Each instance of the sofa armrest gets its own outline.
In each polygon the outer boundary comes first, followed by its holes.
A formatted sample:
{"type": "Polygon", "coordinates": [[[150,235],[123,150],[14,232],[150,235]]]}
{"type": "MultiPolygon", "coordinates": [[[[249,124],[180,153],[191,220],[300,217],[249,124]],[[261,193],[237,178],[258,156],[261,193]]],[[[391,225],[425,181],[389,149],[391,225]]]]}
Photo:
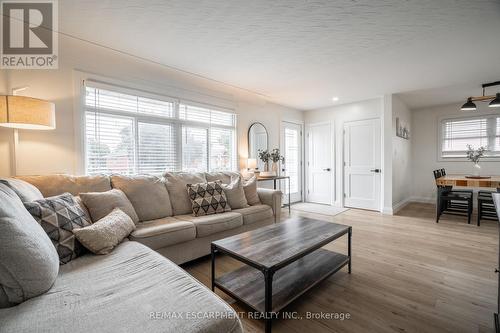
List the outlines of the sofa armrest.
{"type": "Polygon", "coordinates": [[[264,204],[271,206],[275,218],[275,222],[279,221],[281,212],[282,198],[282,192],[278,190],[269,189],[263,188],[258,188],[257,191],[260,201],[264,204]]]}

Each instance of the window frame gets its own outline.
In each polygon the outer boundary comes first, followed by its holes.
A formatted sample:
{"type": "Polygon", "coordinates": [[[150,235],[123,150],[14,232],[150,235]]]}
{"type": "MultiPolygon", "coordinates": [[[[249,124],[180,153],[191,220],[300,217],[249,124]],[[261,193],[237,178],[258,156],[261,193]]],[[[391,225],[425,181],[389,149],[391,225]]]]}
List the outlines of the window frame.
{"type": "MultiPolygon", "coordinates": [[[[450,156],[443,156],[443,126],[444,122],[449,121],[461,121],[477,119],[486,118],[500,118],[500,114],[497,112],[491,111],[493,112],[483,112],[475,114],[457,115],[447,115],[438,117],[437,126],[437,162],[467,162],[468,160],[465,154],[464,150],[464,157],[450,156]]],[[[495,156],[486,156],[482,157],[481,162],[498,162],[500,159],[500,151],[499,154],[495,156]]],[[[490,144],[490,134],[488,134],[488,147],[490,144]]]]}
{"type": "Polygon", "coordinates": [[[89,110],[86,104],[86,87],[105,90],[173,103],[173,117],[167,116],[138,113],[110,109],[106,109],[102,114],[121,117],[133,118],[135,152],[134,175],[139,173],[139,133],[138,131],[139,123],[146,123],[163,125],[167,124],[176,126],[177,137],[175,150],[178,157],[176,165],[177,171],[182,171],[183,158],[182,143],[182,126],[197,127],[207,129],[207,142],[208,146],[207,155],[207,164],[208,172],[211,172],[211,151],[210,146],[211,128],[229,129],[233,131],[233,148],[234,150],[231,163],[231,171],[239,171],[238,155],[239,157],[238,147],[237,115],[232,108],[205,103],[184,98],[177,98],[156,93],[152,93],[141,89],[129,88],[118,85],[105,83],[88,78],[82,78],[78,80],[78,90],[76,93],[80,98],[75,98],[79,111],[79,116],[75,118],[75,127],[79,129],[75,131],[75,137],[78,138],[75,146],[78,155],[77,160],[77,168],[81,174],[88,175],[86,136],[86,115],[89,110]],[[215,125],[211,123],[180,119],[179,114],[181,104],[185,104],[208,109],[211,111],[215,111],[227,113],[233,115],[233,126],[221,125],[215,125]]]}

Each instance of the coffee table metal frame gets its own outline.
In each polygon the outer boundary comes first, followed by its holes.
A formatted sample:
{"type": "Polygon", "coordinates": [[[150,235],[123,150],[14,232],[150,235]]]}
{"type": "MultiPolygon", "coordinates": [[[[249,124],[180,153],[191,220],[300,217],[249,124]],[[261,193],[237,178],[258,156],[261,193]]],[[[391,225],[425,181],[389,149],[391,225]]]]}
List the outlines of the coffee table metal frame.
{"type": "Polygon", "coordinates": [[[238,254],[211,243],[211,288],[214,292],[216,287],[233,298],[245,304],[257,312],[261,312],[249,303],[217,282],[215,276],[215,259],[217,253],[223,253],[237,260],[262,272],[265,284],[265,312],[263,313],[265,320],[265,333],[271,333],[273,315],[272,312],[272,295],[273,277],[276,272],[282,268],[287,266],[301,258],[319,249],[329,243],[348,233],[348,260],[318,280],[308,288],[304,290],[293,299],[301,295],[314,286],[338,271],[346,265],[348,266],[348,273],[351,274],[352,260],[351,251],[352,227],[347,225],[345,231],[336,234],[290,257],[271,267],[266,267],[254,261],[248,259],[238,254]]]}

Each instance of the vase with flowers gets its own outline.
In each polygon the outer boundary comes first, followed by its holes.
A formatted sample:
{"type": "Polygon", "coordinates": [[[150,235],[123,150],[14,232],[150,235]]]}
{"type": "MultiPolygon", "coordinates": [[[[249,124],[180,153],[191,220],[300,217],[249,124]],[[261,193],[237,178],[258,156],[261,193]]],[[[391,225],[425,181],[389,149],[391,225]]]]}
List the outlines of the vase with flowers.
{"type": "Polygon", "coordinates": [[[276,175],[278,175],[279,171],[279,164],[280,162],[284,163],[285,159],[283,155],[281,155],[280,150],[281,149],[275,148],[274,148],[270,154],[270,158],[272,162],[272,172],[276,175]]]}
{"type": "Polygon", "coordinates": [[[468,144],[467,146],[467,150],[466,155],[468,160],[469,160],[474,163],[473,176],[476,177],[480,177],[481,166],[479,164],[480,159],[483,157],[487,149],[485,149],[487,148],[482,146],[477,149],[473,149],[472,145],[468,144]]]}
{"type": "Polygon", "coordinates": [[[258,152],[259,159],[263,162],[264,166],[264,172],[269,172],[269,166],[270,154],[268,150],[267,149],[265,150],[259,149],[258,152]]]}

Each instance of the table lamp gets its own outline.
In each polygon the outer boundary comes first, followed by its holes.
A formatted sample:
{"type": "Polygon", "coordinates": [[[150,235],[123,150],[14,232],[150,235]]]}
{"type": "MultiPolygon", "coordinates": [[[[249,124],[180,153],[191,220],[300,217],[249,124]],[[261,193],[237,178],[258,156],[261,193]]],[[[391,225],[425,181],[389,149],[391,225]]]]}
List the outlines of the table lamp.
{"type": "Polygon", "coordinates": [[[248,159],[247,160],[247,169],[250,171],[252,171],[256,169],[257,167],[257,160],[254,158],[250,158],[248,159]]]}
{"type": "Polygon", "coordinates": [[[43,100],[22,96],[8,95],[10,96],[0,96],[0,126],[6,127],[14,129],[14,145],[12,153],[13,161],[13,175],[16,175],[17,165],[17,160],[16,151],[18,147],[19,138],[18,137],[18,129],[45,130],[52,130],[56,128],[55,113],[55,104],[51,102],[43,100]]]}

